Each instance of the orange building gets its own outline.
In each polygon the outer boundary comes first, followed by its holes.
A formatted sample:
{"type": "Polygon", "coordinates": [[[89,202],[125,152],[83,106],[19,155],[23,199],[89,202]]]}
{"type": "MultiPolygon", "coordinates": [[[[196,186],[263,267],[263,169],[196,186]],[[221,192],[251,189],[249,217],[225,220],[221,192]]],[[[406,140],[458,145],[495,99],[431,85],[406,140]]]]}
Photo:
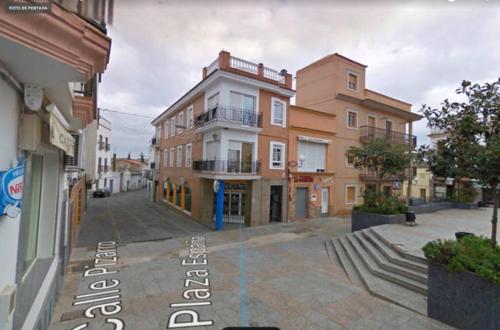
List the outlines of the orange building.
{"type": "MultiPolygon", "coordinates": [[[[290,218],[314,217],[322,214],[335,215],[349,214],[353,206],[362,202],[361,197],[365,189],[374,183],[375,177],[370,173],[354,168],[352,159],[346,158],[345,153],[350,146],[358,146],[374,137],[387,136],[395,143],[402,143],[416,145],[416,138],[412,135],[412,122],[421,119],[421,116],[411,112],[411,104],[375,92],[365,87],[366,66],[335,53],[325,57],[297,71],[296,92],[296,106],[291,111],[291,118],[289,140],[290,188],[290,218]]],[[[389,193],[393,193],[393,182],[389,181],[384,184],[384,190],[389,193]]]]}
{"type": "Polygon", "coordinates": [[[201,222],[209,224],[214,222],[214,180],[223,181],[225,186],[223,216],[223,222],[251,225],[267,224],[271,221],[285,221],[288,217],[288,193],[287,167],[289,111],[290,97],[294,96],[291,75],[284,70],[279,72],[264,66],[231,56],[227,51],[221,51],[217,59],[203,69],[202,80],[160,115],[151,123],[156,127],[155,148],[155,172],[156,200],[172,206],[201,222]]]}

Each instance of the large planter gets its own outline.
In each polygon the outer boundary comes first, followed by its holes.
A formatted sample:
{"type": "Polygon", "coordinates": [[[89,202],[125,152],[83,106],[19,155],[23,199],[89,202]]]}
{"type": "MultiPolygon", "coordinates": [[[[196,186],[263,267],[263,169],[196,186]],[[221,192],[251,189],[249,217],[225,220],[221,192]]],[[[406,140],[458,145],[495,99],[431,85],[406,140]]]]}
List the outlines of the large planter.
{"type": "Polygon", "coordinates": [[[453,208],[464,209],[478,209],[478,207],[477,203],[465,203],[453,202],[452,205],[453,208]]]}
{"type": "Polygon", "coordinates": [[[352,215],[351,228],[352,232],[375,226],[380,225],[386,224],[390,224],[405,223],[405,214],[387,215],[379,214],[363,212],[361,211],[353,210],[352,215]]]}
{"type": "Polygon", "coordinates": [[[448,272],[443,265],[437,265],[429,264],[428,273],[428,316],[442,322],[461,329],[476,329],[487,330],[500,329],[500,285],[497,285],[471,272],[459,272],[461,273],[448,272]]]}

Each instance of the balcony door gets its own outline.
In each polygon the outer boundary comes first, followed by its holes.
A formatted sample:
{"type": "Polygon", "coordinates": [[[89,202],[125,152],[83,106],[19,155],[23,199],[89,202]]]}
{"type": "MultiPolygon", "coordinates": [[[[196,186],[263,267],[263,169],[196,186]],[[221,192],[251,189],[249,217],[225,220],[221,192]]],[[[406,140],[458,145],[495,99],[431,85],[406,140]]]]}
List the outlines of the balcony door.
{"type": "Polygon", "coordinates": [[[392,121],[388,120],[386,120],[385,123],[386,136],[390,138],[392,138],[393,125],[392,121]]]}
{"type": "Polygon", "coordinates": [[[377,119],[373,116],[368,116],[368,120],[367,124],[368,128],[368,136],[373,137],[375,136],[376,120],[377,119]]]}
{"type": "Polygon", "coordinates": [[[251,173],[252,169],[252,158],[253,143],[230,141],[228,151],[228,160],[227,169],[229,173],[251,173]]]}
{"type": "Polygon", "coordinates": [[[245,125],[251,125],[253,119],[255,115],[255,97],[253,96],[231,91],[230,94],[230,104],[232,120],[240,122],[245,125]]]}

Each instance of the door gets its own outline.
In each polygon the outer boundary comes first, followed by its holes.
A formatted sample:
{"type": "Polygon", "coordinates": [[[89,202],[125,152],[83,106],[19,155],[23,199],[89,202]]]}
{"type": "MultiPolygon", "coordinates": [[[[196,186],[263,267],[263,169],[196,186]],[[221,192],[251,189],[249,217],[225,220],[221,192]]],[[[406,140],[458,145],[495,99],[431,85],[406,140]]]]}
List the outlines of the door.
{"type": "Polygon", "coordinates": [[[326,215],[328,215],[328,209],[329,193],[328,188],[322,188],[321,191],[321,214],[326,215]]]}
{"type": "Polygon", "coordinates": [[[421,188],[420,191],[420,198],[424,201],[426,201],[426,190],[425,188],[421,188]]]}
{"type": "Polygon", "coordinates": [[[281,213],[282,209],[282,186],[271,186],[270,203],[270,222],[280,222],[282,221],[282,217],[281,213]]]}
{"type": "Polygon", "coordinates": [[[308,189],[306,188],[297,188],[296,191],[296,217],[299,218],[303,218],[307,217],[307,205],[308,189]]]}
{"type": "Polygon", "coordinates": [[[111,193],[113,193],[114,179],[110,179],[110,183],[109,188],[111,193]]]}

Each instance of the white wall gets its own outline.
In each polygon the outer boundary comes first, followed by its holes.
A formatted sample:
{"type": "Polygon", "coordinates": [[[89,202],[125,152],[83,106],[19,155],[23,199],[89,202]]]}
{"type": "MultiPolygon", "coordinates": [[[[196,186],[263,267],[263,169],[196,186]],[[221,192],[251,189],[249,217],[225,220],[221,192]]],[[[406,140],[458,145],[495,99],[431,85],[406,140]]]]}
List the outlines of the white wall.
{"type": "MultiPolygon", "coordinates": [[[[16,165],[17,159],[17,151],[19,116],[21,108],[22,100],[19,92],[2,79],[0,77],[0,130],[1,134],[0,151],[0,171],[5,171],[16,165]]],[[[2,248],[0,250],[0,263],[1,267],[0,276],[0,293],[6,285],[15,284],[15,278],[18,249],[18,242],[20,223],[20,215],[15,218],[11,218],[0,215],[0,240],[2,248]]],[[[2,320],[0,320],[0,328],[10,328],[11,317],[6,324],[2,324],[2,320]]]]}
{"type": "Polygon", "coordinates": [[[230,106],[230,92],[232,91],[253,96],[255,97],[255,102],[256,112],[259,113],[259,88],[249,85],[232,81],[226,80],[220,80],[212,86],[208,88],[205,94],[205,111],[207,107],[208,98],[218,92],[219,96],[218,100],[220,105],[225,106],[230,106]]]}

